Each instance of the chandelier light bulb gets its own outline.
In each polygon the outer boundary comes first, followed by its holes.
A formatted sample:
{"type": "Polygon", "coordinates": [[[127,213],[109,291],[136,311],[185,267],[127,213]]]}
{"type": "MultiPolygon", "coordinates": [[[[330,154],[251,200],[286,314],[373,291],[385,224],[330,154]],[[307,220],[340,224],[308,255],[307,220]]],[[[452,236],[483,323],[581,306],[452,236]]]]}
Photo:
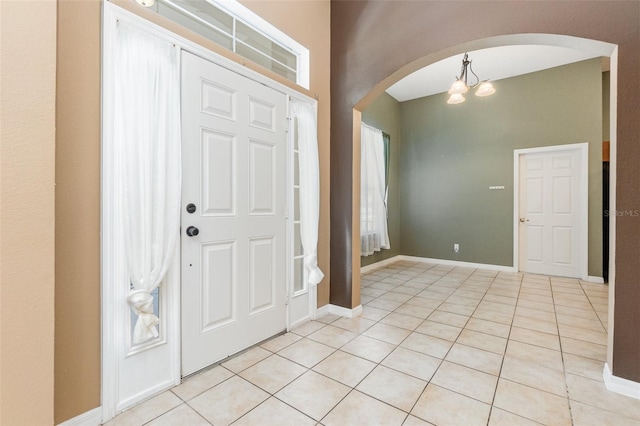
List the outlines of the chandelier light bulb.
{"type": "Polygon", "coordinates": [[[468,88],[464,81],[457,79],[452,85],[448,93],[452,95],[457,94],[463,94],[467,92],[468,88]]]}
{"type": "Polygon", "coordinates": [[[491,95],[495,93],[496,91],[495,89],[490,82],[483,82],[479,87],[475,94],[477,95],[475,96],[483,97],[491,95]]]}
{"type": "Polygon", "coordinates": [[[463,95],[459,93],[454,93],[453,95],[452,93],[447,102],[449,104],[459,104],[465,101],[465,99],[463,95]]]}

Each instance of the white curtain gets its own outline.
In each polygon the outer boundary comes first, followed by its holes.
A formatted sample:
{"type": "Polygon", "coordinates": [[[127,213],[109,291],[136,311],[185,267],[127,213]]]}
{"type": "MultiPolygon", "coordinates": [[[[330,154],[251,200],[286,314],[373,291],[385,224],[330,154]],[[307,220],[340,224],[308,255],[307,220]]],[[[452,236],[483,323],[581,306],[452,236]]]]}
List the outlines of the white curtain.
{"type": "Polygon", "coordinates": [[[114,148],[120,161],[119,185],[123,194],[121,216],[130,280],[133,287],[127,299],[131,309],[138,315],[133,335],[133,343],[138,344],[158,336],[157,326],[159,319],[154,313],[152,292],[161,284],[172,260],[179,236],[181,175],[180,114],[178,51],[174,46],[138,29],[119,22],[115,46],[114,148]]]}
{"type": "Polygon", "coordinates": [[[304,254],[304,264],[308,271],[308,280],[310,285],[317,285],[325,276],[318,266],[317,261],[318,228],[319,220],[319,166],[316,113],[312,105],[296,100],[291,101],[293,118],[297,123],[297,128],[299,167],[299,180],[300,188],[299,192],[301,240],[304,254]]]}
{"type": "Polygon", "coordinates": [[[361,218],[360,222],[361,242],[361,256],[368,256],[379,250],[390,248],[387,225],[387,212],[385,202],[385,167],[384,144],[382,131],[371,127],[363,123],[361,127],[361,218]]]}

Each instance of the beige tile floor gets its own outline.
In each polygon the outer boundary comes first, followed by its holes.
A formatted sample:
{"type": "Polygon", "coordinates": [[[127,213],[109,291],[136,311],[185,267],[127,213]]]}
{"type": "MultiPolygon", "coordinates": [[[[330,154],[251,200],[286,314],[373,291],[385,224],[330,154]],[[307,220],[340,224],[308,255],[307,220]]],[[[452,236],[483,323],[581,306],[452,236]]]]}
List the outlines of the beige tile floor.
{"type": "Polygon", "coordinates": [[[117,416],[107,425],[211,425],[394,425],[640,425],[640,401],[606,391],[601,375],[606,357],[607,286],[572,279],[523,274],[504,273],[411,262],[400,262],[362,276],[363,315],[352,320],[329,314],[249,350],[187,380],[180,385],[117,416]]]}

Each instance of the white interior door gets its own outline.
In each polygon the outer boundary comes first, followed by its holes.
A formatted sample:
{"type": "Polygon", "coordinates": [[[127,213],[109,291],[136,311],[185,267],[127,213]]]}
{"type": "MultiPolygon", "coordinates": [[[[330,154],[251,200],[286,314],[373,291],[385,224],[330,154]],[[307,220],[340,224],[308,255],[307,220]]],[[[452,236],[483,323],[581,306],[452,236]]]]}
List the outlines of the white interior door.
{"type": "Polygon", "coordinates": [[[544,152],[536,152],[520,155],[519,200],[519,262],[520,270],[531,273],[580,278],[585,260],[582,254],[586,246],[587,237],[582,226],[583,216],[587,214],[582,197],[587,197],[586,191],[583,191],[583,169],[582,149],[555,150],[544,152]]]}
{"type": "Polygon", "coordinates": [[[182,374],[187,375],[285,330],[286,326],[286,116],[286,95],[189,53],[182,52],[183,209],[182,221],[182,374]]]}

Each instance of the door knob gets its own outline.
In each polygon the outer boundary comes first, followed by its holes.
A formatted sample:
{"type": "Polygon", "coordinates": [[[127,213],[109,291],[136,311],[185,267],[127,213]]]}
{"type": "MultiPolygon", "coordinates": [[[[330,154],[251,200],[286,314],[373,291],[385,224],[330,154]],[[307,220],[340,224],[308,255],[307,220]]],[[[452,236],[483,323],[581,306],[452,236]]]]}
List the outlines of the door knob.
{"type": "Polygon", "coordinates": [[[190,237],[196,236],[199,234],[199,230],[197,227],[193,226],[189,226],[186,230],[186,234],[190,237]]]}
{"type": "Polygon", "coordinates": [[[520,218],[519,221],[523,223],[525,222],[529,222],[529,220],[525,218],[520,218]]]}

